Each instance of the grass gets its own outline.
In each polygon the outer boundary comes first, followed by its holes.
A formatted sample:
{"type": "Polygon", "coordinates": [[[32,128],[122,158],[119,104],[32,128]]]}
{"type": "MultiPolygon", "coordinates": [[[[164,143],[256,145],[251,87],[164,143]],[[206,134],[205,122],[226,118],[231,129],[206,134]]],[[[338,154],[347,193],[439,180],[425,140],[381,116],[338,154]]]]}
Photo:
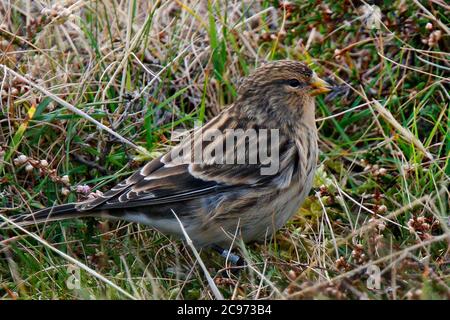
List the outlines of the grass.
{"type": "MultiPolygon", "coordinates": [[[[274,238],[259,244],[240,245],[239,251],[250,265],[238,274],[224,275],[225,262],[214,253],[203,251],[200,255],[217,287],[226,299],[308,298],[321,299],[450,299],[449,214],[450,141],[448,8],[440,1],[422,3],[417,0],[380,4],[381,20],[359,2],[299,1],[284,3],[277,1],[124,1],[110,0],[57,2],[20,0],[0,2],[0,63],[32,81],[35,87],[0,68],[0,219],[51,205],[86,199],[84,184],[92,191],[108,189],[151,158],[171,148],[170,133],[179,128],[191,129],[197,121],[210,118],[235,99],[238,80],[266,60],[287,58],[305,61],[323,77],[340,86],[340,94],[317,98],[317,113],[321,151],[314,189],[300,210],[274,238]],[[117,134],[113,136],[84,115],[88,115],[117,134]],[[380,29],[368,28],[372,16],[380,29]],[[26,164],[16,160],[21,155],[28,157],[26,164]]],[[[55,223],[29,230],[0,230],[0,298],[9,299],[211,299],[215,297],[203,271],[189,247],[141,225],[85,219],[55,223]],[[80,289],[70,285],[80,279],[80,289]]]]}

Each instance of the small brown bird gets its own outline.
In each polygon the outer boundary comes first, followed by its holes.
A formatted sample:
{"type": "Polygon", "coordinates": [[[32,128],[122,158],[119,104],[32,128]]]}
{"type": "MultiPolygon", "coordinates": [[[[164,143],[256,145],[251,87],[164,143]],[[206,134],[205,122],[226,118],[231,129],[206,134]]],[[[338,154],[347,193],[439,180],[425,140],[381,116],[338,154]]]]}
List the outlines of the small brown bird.
{"type": "Polygon", "coordinates": [[[326,82],[318,78],[312,70],[300,62],[285,60],[270,62],[257,69],[241,83],[235,103],[200,128],[193,131],[177,146],[170,152],[148,163],[132,175],[98,198],[86,202],[56,206],[18,217],[15,221],[23,225],[80,217],[100,217],[130,221],[148,225],[164,233],[184,237],[175,215],[179,218],[189,236],[197,247],[220,246],[229,246],[236,237],[241,237],[245,242],[263,239],[283,226],[290,217],[295,214],[311,189],[318,153],[314,96],[330,90],[326,82]]]}

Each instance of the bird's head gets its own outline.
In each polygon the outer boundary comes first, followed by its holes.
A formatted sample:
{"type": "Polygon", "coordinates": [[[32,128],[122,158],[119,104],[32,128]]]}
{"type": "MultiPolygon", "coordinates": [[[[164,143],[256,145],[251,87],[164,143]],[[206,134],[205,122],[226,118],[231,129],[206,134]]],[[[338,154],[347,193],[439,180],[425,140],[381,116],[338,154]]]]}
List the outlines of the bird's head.
{"type": "Polygon", "coordinates": [[[297,61],[287,60],[280,60],[266,63],[257,69],[246,78],[242,80],[238,90],[238,100],[242,106],[257,106],[265,109],[272,114],[282,115],[283,113],[287,116],[292,115],[307,116],[313,122],[314,114],[314,96],[331,91],[331,87],[328,83],[321,79],[305,64],[297,61]]]}
{"type": "Polygon", "coordinates": [[[280,60],[266,63],[257,69],[242,82],[238,90],[239,94],[244,95],[249,91],[268,91],[273,94],[290,95],[305,95],[314,96],[331,91],[330,85],[326,82],[318,77],[315,72],[311,70],[308,66],[301,62],[289,60],[280,60]]]}

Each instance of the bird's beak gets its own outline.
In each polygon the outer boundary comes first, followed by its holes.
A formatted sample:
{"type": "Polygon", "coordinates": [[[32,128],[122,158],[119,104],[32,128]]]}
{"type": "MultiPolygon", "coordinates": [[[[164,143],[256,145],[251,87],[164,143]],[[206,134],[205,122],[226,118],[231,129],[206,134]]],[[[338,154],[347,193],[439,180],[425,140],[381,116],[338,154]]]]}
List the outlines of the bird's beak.
{"type": "Polygon", "coordinates": [[[325,81],[319,78],[316,73],[313,73],[312,79],[311,80],[310,85],[312,89],[310,92],[311,95],[314,96],[318,95],[322,93],[330,92],[331,90],[331,86],[325,81]]]}

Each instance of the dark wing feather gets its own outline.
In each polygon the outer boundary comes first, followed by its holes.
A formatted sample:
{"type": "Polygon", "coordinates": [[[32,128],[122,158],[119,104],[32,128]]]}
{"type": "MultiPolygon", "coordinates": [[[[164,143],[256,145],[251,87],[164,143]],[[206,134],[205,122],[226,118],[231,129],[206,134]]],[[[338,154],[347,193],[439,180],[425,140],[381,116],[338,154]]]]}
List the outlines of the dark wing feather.
{"type": "Polygon", "coordinates": [[[111,209],[129,207],[134,207],[185,200],[215,191],[221,186],[213,181],[206,181],[198,179],[191,175],[187,169],[187,165],[181,165],[173,167],[165,167],[160,157],[151,161],[127,179],[123,181],[98,198],[90,201],[81,203],[77,205],[77,209],[84,211],[96,209],[111,209]]]}

